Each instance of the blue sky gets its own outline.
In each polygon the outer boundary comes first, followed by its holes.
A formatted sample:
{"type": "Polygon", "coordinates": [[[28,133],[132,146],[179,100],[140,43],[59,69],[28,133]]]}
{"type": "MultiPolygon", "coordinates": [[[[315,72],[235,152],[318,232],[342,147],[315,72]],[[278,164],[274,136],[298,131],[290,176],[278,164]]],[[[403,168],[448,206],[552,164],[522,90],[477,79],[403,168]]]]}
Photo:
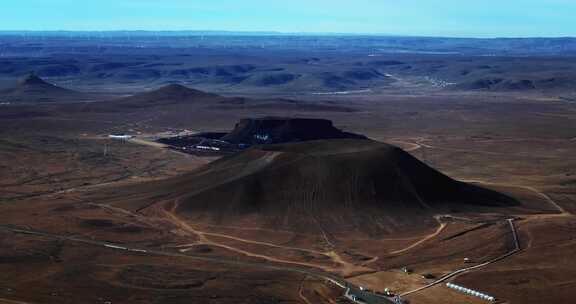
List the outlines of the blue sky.
{"type": "Polygon", "coordinates": [[[0,30],[222,30],[245,31],[318,32],[359,33],[375,33],[405,35],[485,37],[502,36],[514,37],[537,36],[576,36],[576,0],[356,0],[0,0],[0,30]]]}

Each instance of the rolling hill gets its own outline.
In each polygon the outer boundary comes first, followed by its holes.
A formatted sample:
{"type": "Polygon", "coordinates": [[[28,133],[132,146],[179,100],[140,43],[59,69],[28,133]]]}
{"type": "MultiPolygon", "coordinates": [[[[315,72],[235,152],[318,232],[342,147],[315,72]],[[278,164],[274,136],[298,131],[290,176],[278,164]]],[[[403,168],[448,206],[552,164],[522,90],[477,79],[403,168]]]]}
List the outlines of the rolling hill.
{"type": "Polygon", "coordinates": [[[90,99],[89,94],[79,92],[63,88],[50,83],[42,79],[34,74],[30,74],[18,82],[16,86],[6,89],[0,91],[0,96],[5,102],[16,103],[26,102],[27,103],[52,102],[63,102],[80,101],[90,99]]]}
{"type": "Polygon", "coordinates": [[[223,100],[224,98],[215,94],[205,92],[189,88],[185,86],[177,84],[170,84],[151,91],[141,93],[131,96],[119,99],[114,101],[116,105],[124,107],[150,107],[163,106],[173,104],[193,104],[217,102],[223,100]]]}
{"type": "Polygon", "coordinates": [[[348,107],[325,103],[315,102],[307,102],[282,98],[268,98],[262,99],[238,97],[227,97],[194,89],[178,84],[169,84],[160,88],[126,97],[94,103],[81,109],[85,111],[110,112],[148,110],[161,108],[165,110],[169,107],[176,108],[180,111],[187,111],[200,108],[208,108],[214,110],[236,110],[240,109],[251,110],[267,109],[289,111],[339,112],[354,112],[355,110],[348,107]]]}

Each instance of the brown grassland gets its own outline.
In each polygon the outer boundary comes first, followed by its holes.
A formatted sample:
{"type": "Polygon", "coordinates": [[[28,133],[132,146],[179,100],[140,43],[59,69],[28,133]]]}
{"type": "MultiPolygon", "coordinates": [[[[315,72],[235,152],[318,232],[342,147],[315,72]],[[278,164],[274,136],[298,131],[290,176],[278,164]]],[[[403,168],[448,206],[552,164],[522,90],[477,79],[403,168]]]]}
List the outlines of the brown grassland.
{"type": "MultiPolygon", "coordinates": [[[[427,273],[436,278],[455,270],[488,261],[514,250],[514,239],[506,219],[514,217],[521,250],[507,258],[447,280],[487,293],[512,304],[573,303],[576,269],[572,254],[576,251],[576,135],[576,109],[572,104],[517,94],[464,94],[446,93],[425,96],[371,95],[322,98],[354,108],[356,112],[290,110],[270,108],[213,109],[192,104],[172,104],[157,108],[130,109],[125,111],[89,110],[73,105],[16,106],[4,107],[0,116],[0,222],[2,226],[39,231],[46,235],[32,235],[0,230],[0,303],[341,303],[343,291],[319,278],[283,268],[306,269],[338,275],[353,283],[379,291],[389,288],[398,293],[409,292],[434,280],[421,277],[427,273]],[[108,139],[105,135],[113,132],[154,133],[181,129],[227,131],[241,118],[268,115],[330,118],[337,127],[398,146],[447,176],[507,194],[522,203],[521,207],[496,209],[488,207],[470,209],[458,206],[424,222],[414,220],[407,229],[377,236],[322,231],[322,227],[302,231],[254,225],[259,219],[246,216],[235,221],[215,222],[185,217],[171,211],[166,197],[125,195],[127,189],[148,185],[201,168],[217,157],[192,156],[158,147],[108,139]],[[160,252],[164,254],[125,251],[102,247],[102,242],[160,252]],[[132,208],[147,201],[152,207],[132,208]],[[414,270],[410,275],[401,271],[403,266],[414,270]],[[472,259],[471,265],[463,262],[465,257],[472,259]]],[[[412,303],[482,303],[478,299],[467,297],[439,284],[405,296],[412,303]]],[[[410,214],[405,214],[401,220],[410,222],[410,214]]]]}

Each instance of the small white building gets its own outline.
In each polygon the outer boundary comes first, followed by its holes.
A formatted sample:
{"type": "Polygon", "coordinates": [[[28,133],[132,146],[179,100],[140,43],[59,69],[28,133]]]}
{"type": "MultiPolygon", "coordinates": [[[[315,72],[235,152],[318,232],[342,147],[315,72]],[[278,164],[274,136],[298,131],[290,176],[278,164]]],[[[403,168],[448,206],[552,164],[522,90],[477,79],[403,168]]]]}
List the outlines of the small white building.
{"type": "Polygon", "coordinates": [[[108,138],[114,139],[125,140],[131,139],[135,136],[123,134],[111,134],[107,136],[109,137],[108,138]]]}
{"type": "Polygon", "coordinates": [[[218,147],[208,146],[198,145],[197,145],[193,147],[197,148],[196,149],[212,151],[219,151],[222,150],[218,147]]]}

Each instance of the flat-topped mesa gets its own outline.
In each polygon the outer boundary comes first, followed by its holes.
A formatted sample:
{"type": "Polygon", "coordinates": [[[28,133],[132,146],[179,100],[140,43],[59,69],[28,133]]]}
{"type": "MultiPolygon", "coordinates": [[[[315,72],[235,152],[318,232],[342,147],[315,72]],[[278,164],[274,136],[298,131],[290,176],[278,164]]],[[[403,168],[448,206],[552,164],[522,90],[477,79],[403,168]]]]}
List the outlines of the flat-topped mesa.
{"type": "Polygon", "coordinates": [[[294,118],[272,117],[265,117],[261,118],[253,118],[243,119],[235,125],[235,129],[221,139],[234,144],[244,144],[248,145],[261,144],[271,144],[326,139],[352,138],[357,139],[366,139],[366,136],[345,132],[334,127],[332,121],[324,119],[294,118]]]}

